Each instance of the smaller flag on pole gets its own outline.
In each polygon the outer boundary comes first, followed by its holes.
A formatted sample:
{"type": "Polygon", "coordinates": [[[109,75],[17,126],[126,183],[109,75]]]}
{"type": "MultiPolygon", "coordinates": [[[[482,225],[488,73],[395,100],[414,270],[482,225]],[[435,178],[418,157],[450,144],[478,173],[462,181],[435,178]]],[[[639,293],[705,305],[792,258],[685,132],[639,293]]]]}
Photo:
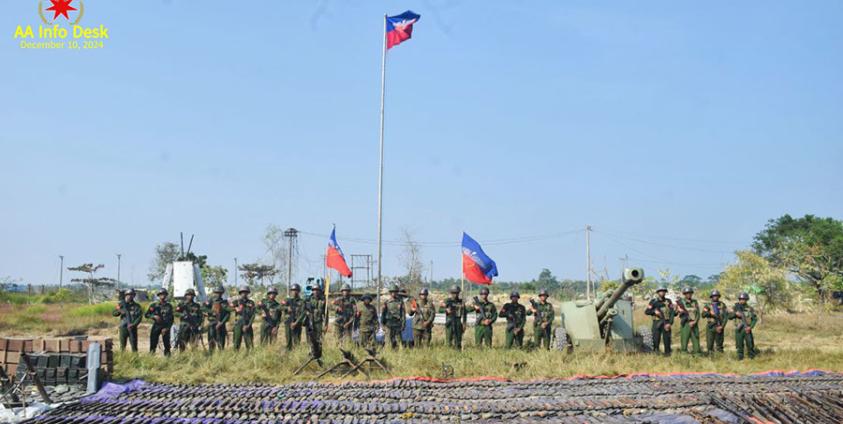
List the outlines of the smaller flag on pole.
{"type": "Polygon", "coordinates": [[[389,49],[411,38],[412,34],[413,24],[419,20],[420,16],[409,10],[399,15],[388,17],[386,19],[386,27],[387,49],[389,49]]]}
{"type": "Polygon", "coordinates": [[[337,271],[340,274],[345,277],[352,277],[352,272],[349,268],[345,260],[343,252],[337,242],[335,234],[335,226],[332,230],[329,240],[326,253],[326,266],[337,271]]]}
{"type": "Polygon", "coordinates": [[[462,257],[463,271],[465,278],[474,283],[488,285],[492,283],[492,278],[498,276],[497,264],[492,259],[485,254],[478,242],[477,242],[465,233],[463,233],[462,246],[462,257]]]}

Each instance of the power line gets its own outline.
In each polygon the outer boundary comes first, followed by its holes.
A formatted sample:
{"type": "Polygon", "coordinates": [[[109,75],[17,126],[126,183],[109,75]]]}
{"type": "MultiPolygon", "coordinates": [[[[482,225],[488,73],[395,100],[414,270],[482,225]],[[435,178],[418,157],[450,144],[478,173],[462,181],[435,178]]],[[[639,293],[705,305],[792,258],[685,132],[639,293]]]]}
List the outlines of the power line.
{"type": "MultiPolygon", "coordinates": [[[[583,232],[583,229],[578,229],[561,232],[541,235],[522,236],[498,239],[483,240],[483,246],[496,246],[514,244],[527,244],[542,241],[560,238],[565,236],[583,232]]],[[[426,247],[459,247],[462,243],[450,241],[415,241],[416,244],[426,247]]],[[[343,242],[366,244],[377,244],[376,240],[362,238],[348,237],[342,237],[343,242]]],[[[330,235],[299,230],[299,234],[322,238],[326,238],[330,235]]],[[[407,242],[400,240],[383,240],[383,245],[402,246],[407,242]]]]}
{"type": "Polygon", "coordinates": [[[640,243],[663,247],[667,247],[677,249],[695,251],[706,253],[727,254],[733,254],[735,251],[728,251],[709,249],[690,246],[685,246],[673,244],[649,241],[647,240],[615,234],[604,231],[600,231],[594,230],[594,232],[598,232],[605,235],[630,241],[640,243]]]}

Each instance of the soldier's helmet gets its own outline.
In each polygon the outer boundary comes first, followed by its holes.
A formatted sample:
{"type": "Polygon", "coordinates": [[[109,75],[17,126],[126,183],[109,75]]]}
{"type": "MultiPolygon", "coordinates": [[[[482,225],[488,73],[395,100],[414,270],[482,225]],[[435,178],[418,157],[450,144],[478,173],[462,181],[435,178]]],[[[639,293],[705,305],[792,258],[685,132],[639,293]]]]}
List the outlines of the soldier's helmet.
{"type": "Polygon", "coordinates": [[[520,298],[520,294],[519,293],[517,290],[513,290],[510,295],[510,298],[520,298]]]}
{"type": "Polygon", "coordinates": [[[321,285],[317,284],[314,284],[311,288],[311,290],[315,290],[322,291],[322,289],[321,285]]]}
{"type": "Polygon", "coordinates": [[[131,289],[125,290],[124,295],[130,295],[135,296],[136,294],[136,292],[134,288],[129,288],[131,289]]]}
{"type": "Polygon", "coordinates": [[[270,287],[267,292],[267,294],[277,294],[278,292],[277,288],[273,287],[270,287]]]}
{"type": "Polygon", "coordinates": [[[710,298],[722,296],[721,295],[719,291],[715,289],[710,292],[710,298]]]}
{"type": "Polygon", "coordinates": [[[372,300],[372,296],[369,294],[365,294],[360,298],[364,301],[370,301],[372,300]]]}
{"type": "Polygon", "coordinates": [[[217,286],[219,287],[214,288],[213,293],[217,294],[221,294],[224,293],[224,288],[221,286],[217,286]]]}
{"type": "Polygon", "coordinates": [[[346,283],[346,284],[343,285],[340,291],[351,291],[351,289],[350,285],[346,283]]]}
{"type": "Polygon", "coordinates": [[[668,291],[666,287],[665,286],[661,286],[657,288],[656,293],[661,292],[666,292],[668,291]]]}
{"type": "Polygon", "coordinates": [[[429,290],[427,288],[423,288],[419,291],[419,295],[427,295],[429,294],[429,290]]]}
{"type": "Polygon", "coordinates": [[[249,287],[245,285],[244,285],[240,287],[238,293],[250,293],[251,291],[249,287]]]}
{"type": "Polygon", "coordinates": [[[297,283],[291,284],[290,291],[300,291],[301,289],[300,285],[297,283]]]}
{"type": "Polygon", "coordinates": [[[548,296],[548,293],[546,289],[542,289],[538,291],[538,296],[548,296]]]}
{"type": "Polygon", "coordinates": [[[459,286],[455,285],[454,285],[449,289],[449,293],[460,293],[461,290],[459,286]]]}
{"type": "Polygon", "coordinates": [[[389,289],[389,290],[390,293],[394,292],[398,292],[399,290],[399,288],[397,284],[392,284],[389,289]]]}
{"type": "Polygon", "coordinates": [[[483,295],[488,295],[489,293],[489,289],[485,287],[483,287],[482,289],[481,287],[480,294],[483,295]]]}
{"type": "Polygon", "coordinates": [[[744,292],[742,292],[738,297],[739,300],[748,300],[749,298],[749,297],[748,293],[744,292]]]}
{"type": "Polygon", "coordinates": [[[694,292],[693,288],[689,287],[685,287],[682,292],[683,294],[694,293],[694,292]]]}
{"type": "Polygon", "coordinates": [[[160,296],[161,295],[168,295],[168,291],[166,289],[162,288],[156,294],[160,296]]]}
{"type": "Polygon", "coordinates": [[[195,296],[195,291],[192,289],[187,289],[184,294],[186,296],[195,296]]]}

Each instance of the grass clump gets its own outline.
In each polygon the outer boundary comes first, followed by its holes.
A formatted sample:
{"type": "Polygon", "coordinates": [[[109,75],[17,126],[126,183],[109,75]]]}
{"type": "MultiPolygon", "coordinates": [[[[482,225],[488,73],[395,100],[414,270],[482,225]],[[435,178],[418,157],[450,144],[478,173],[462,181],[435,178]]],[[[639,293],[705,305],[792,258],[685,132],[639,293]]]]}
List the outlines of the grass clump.
{"type": "Polygon", "coordinates": [[[116,307],[116,303],[112,302],[105,302],[96,304],[73,307],[69,313],[70,316],[79,318],[86,317],[112,317],[112,312],[116,307]]]}

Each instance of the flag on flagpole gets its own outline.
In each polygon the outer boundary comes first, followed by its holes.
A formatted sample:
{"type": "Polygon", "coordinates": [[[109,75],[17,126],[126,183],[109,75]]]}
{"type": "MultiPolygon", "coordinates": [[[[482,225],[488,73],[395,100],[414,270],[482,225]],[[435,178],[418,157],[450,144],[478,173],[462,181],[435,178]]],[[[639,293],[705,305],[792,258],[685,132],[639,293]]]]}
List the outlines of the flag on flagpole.
{"type": "Polygon", "coordinates": [[[488,285],[492,283],[492,278],[498,276],[498,272],[495,261],[488,257],[477,242],[465,233],[463,233],[462,246],[462,255],[463,273],[466,279],[474,283],[488,285]]]}
{"type": "Polygon", "coordinates": [[[411,38],[412,34],[413,24],[419,20],[420,16],[409,10],[399,15],[388,17],[386,19],[386,30],[387,50],[411,38]]]}
{"type": "Polygon", "coordinates": [[[352,273],[347,264],[342,251],[336,240],[335,231],[335,226],[332,230],[329,240],[326,253],[326,266],[337,271],[340,274],[345,277],[351,277],[352,273]]]}

